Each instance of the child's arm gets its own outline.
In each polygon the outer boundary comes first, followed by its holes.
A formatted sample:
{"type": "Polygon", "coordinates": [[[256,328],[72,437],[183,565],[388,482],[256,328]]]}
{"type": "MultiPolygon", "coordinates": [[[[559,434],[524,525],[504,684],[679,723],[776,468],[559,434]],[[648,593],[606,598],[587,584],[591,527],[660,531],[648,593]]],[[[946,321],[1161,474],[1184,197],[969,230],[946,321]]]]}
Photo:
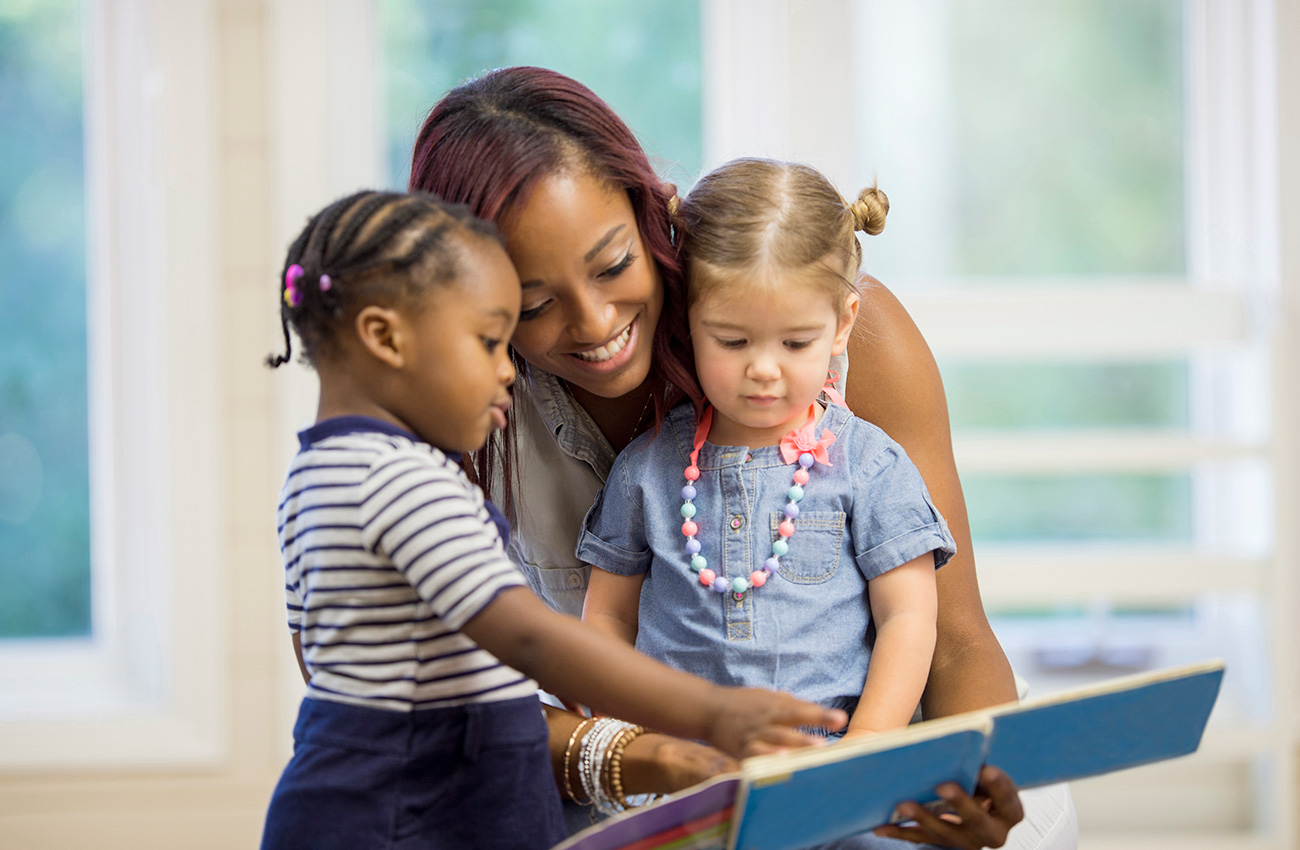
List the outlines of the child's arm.
{"type": "Polygon", "coordinates": [[[640,592],[645,577],[644,573],[628,576],[611,573],[594,566],[591,569],[588,589],[585,597],[582,618],[583,622],[602,632],[634,646],[638,630],[638,619],[640,592]]]}
{"type": "Polygon", "coordinates": [[[936,638],[937,598],[934,555],[928,553],[868,581],[868,592],[876,638],[861,699],[847,730],[846,737],[903,727],[910,721],[926,684],[936,638]]]}
{"type": "Polygon", "coordinates": [[[734,756],[743,757],[814,743],[817,739],[796,731],[794,727],[814,725],[836,730],[844,725],[845,713],[806,703],[788,695],[759,689],[725,688],[670,668],[606,637],[576,619],[553,612],[523,586],[504,589],[490,603],[461,627],[466,635],[507,664],[532,677],[552,693],[564,693],[604,713],[682,737],[705,739],[734,756]]]}

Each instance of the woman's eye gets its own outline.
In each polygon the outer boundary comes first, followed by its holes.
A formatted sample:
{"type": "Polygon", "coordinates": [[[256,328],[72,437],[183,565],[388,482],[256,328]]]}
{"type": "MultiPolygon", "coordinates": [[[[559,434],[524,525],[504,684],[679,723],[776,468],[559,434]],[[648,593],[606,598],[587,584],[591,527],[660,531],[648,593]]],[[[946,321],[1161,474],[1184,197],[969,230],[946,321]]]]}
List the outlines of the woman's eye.
{"type": "Polygon", "coordinates": [[[620,275],[637,259],[637,255],[633,254],[630,250],[619,262],[600,273],[597,278],[606,279],[616,277],[620,275]]]}
{"type": "Polygon", "coordinates": [[[518,321],[521,323],[539,317],[546,309],[551,301],[547,300],[535,305],[523,308],[520,313],[518,321]]]}

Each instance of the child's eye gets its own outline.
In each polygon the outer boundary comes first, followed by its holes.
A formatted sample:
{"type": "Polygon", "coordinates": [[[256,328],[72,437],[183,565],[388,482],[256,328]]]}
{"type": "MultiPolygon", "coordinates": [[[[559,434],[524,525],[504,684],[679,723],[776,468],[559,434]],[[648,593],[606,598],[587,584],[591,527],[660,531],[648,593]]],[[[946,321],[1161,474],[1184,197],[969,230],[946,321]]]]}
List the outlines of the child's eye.
{"type": "Polygon", "coordinates": [[[804,350],[812,344],[812,340],[790,340],[785,343],[787,348],[794,350],[804,350]]]}
{"type": "Polygon", "coordinates": [[[638,257],[629,250],[627,254],[618,262],[614,265],[606,269],[596,276],[601,279],[608,279],[617,277],[623,273],[638,257]]]}
{"type": "Polygon", "coordinates": [[[746,340],[742,338],[738,339],[731,339],[717,338],[717,342],[719,346],[725,349],[739,349],[745,344],[746,340]]]}
{"type": "Polygon", "coordinates": [[[550,299],[539,304],[527,307],[521,310],[518,321],[521,323],[529,321],[536,318],[542,314],[550,304],[550,299]]]}
{"type": "Polygon", "coordinates": [[[484,337],[482,341],[486,349],[491,353],[495,353],[495,352],[501,343],[501,339],[497,339],[484,337]]]}

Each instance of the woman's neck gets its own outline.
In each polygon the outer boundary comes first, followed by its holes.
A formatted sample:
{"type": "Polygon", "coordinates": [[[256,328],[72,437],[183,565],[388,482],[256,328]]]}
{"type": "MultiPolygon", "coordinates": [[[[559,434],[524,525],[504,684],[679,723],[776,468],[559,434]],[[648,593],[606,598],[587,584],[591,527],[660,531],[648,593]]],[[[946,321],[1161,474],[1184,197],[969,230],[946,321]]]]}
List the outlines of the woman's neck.
{"type": "Polygon", "coordinates": [[[652,390],[647,382],[626,395],[615,398],[608,398],[595,395],[574,384],[564,382],[576,402],[585,410],[616,452],[621,451],[640,433],[647,427],[653,417],[652,390]]]}

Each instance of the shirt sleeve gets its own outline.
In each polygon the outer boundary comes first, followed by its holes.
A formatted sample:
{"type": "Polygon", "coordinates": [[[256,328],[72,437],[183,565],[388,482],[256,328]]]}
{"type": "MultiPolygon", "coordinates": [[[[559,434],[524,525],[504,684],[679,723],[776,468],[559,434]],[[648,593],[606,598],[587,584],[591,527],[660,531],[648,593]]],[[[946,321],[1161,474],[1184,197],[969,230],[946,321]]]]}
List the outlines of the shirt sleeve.
{"type": "Polygon", "coordinates": [[[947,563],[956,552],[956,546],[945,521],[933,504],[921,475],[902,447],[890,439],[854,476],[851,530],[859,569],[868,580],[932,551],[936,569],[947,563]]]}
{"type": "Polygon", "coordinates": [[[523,575],[504,554],[500,537],[484,506],[481,493],[456,468],[441,463],[434,457],[413,450],[386,453],[376,460],[360,488],[360,513],[363,543],[370,551],[390,559],[439,618],[457,630],[486,607],[504,589],[526,583],[523,575]]]}
{"type": "Polygon", "coordinates": [[[628,450],[616,459],[605,486],[597,495],[585,517],[575,550],[576,557],[583,563],[620,575],[638,575],[646,573],[652,561],[652,554],[645,532],[644,498],[641,488],[633,485],[636,475],[630,467],[628,450]]]}

